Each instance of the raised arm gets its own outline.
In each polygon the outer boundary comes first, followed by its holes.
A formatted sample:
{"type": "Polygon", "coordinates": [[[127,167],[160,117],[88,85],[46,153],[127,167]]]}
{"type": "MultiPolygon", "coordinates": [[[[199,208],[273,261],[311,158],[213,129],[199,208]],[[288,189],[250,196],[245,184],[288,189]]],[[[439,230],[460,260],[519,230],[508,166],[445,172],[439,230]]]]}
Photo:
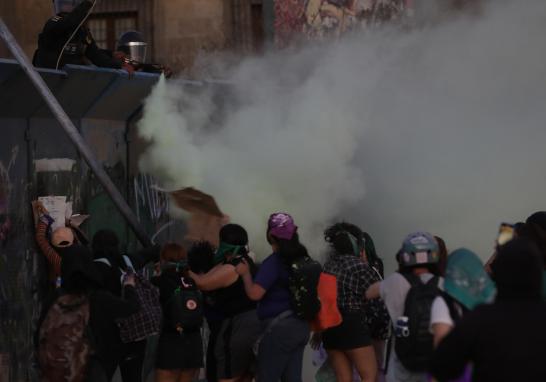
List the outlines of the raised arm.
{"type": "Polygon", "coordinates": [[[39,248],[46,258],[47,261],[53,269],[55,275],[58,276],[60,275],[61,258],[54,248],[50,244],[46,236],[47,228],[48,230],[49,224],[42,218],[40,218],[37,223],[36,230],[35,238],[39,248]]]}
{"type": "Polygon", "coordinates": [[[86,0],[81,3],[71,12],[65,15],[61,16],[56,16],[50,19],[46,24],[44,28],[44,34],[56,34],[69,32],[73,32],[84,19],[87,15],[93,4],[91,1],[86,0]]]}

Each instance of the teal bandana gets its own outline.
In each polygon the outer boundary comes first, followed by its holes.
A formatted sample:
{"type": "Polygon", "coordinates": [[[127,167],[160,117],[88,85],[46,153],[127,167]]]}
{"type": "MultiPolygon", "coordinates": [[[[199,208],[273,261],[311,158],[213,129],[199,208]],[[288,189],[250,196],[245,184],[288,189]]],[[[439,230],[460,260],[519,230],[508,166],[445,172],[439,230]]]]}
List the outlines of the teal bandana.
{"type": "Polygon", "coordinates": [[[236,255],[239,251],[241,249],[245,246],[243,245],[234,245],[223,242],[220,242],[220,244],[214,256],[214,264],[216,265],[221,263],[224,261],[226,253],[231,253],[232,255],[236,255]]]}
{"type": "Polygon", "coordinates": [[[478,256],[469,250],[462,248],[453,252],[448,256],[444,287],[445,292],[455,299],[467,308],[471,310],[480,304],[488,303],[492,301],[496,293],[495,285],[489,276],[485,271],[482,263],[478,256]]]}

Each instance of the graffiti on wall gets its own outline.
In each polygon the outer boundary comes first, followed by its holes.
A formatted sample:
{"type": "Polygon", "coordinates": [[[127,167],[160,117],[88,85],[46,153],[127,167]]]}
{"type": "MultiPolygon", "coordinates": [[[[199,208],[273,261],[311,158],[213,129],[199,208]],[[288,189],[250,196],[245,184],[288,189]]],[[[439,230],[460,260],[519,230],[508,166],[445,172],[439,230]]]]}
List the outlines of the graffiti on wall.
{"type": "Polygon", "coordinates": [[[410,0],[275,0],[275,41],[277,46],[282,47],[287,46],[296,38],[318,39],[331,36],[337,37],[348,31],[358,28],[364,28],[402,18],[405,10],[409,7],[410,0]]]}
{"type": "Polygon", "coordinates": [[[18,146],[14,146],[12,149],[11,156],[7,164],[0,162],[0,245],[4,244],[12,230],[12,221],[9,213],[10,209],[10,198],[12,189],[12,185],[10,179],[10,171],[16,160],[19,150],[18,146]]]}

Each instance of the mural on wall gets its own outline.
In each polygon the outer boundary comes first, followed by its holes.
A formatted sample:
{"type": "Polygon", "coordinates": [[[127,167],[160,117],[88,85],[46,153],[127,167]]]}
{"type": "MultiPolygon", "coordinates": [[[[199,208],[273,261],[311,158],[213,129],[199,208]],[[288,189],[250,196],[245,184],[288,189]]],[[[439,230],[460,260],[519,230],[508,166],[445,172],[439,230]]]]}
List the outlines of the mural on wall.
{"type": "Polygon", "coordinates": [[[405,10],[410,8],[412,0],[275,0],[275,42],[278,47],[285,47],[296,38],[318,39],[331,36],[336,37],[348,31],[399,19],[403,17],[405,10]]]}

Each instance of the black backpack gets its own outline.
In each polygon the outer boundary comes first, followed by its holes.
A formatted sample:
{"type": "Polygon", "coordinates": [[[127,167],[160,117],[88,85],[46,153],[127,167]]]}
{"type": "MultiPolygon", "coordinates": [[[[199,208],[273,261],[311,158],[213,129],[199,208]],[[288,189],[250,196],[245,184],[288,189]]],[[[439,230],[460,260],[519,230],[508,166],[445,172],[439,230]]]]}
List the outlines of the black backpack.
{"type": "Polygon", "coordinates": [[[309,321],[313,320],[317,315],[320,309],[321,305],[318,295],[317,288],[322,268],[321,264],[308,256],[300,258],[292,263],[290,268],[288,280],[288,287],[290,291],[292,309],[297,317],[309,321]]]}
{"type": "Polygon", "coordinates": [[[201,293],[197,288],[193,280],[181,276],[179,285],[176,288],[167,303],[166,316],[166,324],[180,333],[198,330],[202,324],[203,320],[203,298],[201,293]]]}
{"type": "Polygon", "coordinates": [[[426,283],[422,283],[420,278],[413,274],[409,274],[401,273],[411,285],[405,300],[404,314],[408,319],[409,336],[397,336],[395,342],[395,351],[398,358],[404,367],[408,370],[414,372],[422,372],[427,371],[433,351],[433,336],[429,330],[431,309],[433,301],[440,293],[438,286],[438,277],[434,276],[426,283]]]}

